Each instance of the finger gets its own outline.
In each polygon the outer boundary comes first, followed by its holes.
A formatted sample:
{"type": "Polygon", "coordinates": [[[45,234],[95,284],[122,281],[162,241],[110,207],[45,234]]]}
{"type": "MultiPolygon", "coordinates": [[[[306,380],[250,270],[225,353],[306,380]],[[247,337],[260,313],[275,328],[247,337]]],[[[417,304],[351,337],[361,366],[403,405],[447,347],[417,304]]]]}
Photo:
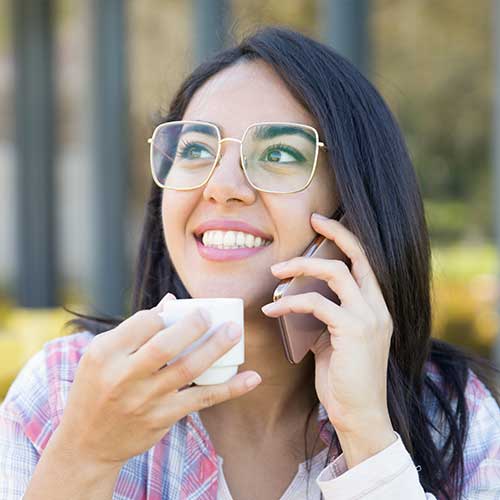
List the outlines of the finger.
{"type": "Polygon", "coordinates": [[[313,228],[318,232],[331,240],[350,258],[352,265],[351,272],[360,289],[371,305],[375,308],[385,305],[380,287],[375,274],[369,262],[365,251],[359,239],[346,227],[340,222],[333,219],[326,218],[318,214],[313,214],[311,221],[313,228]]]}
{"type": "Polygon", "coordinates": [[[352,320],[352,314],[340,306],[329,300],[317,292],[308,292],[308,293],[286,296],[276,301],[262,307],[262,311],[268,316],[275,317],[290,313],[313,314],[318,319],[326,324],[330,332],[334,334],[335,329],[352,320]]]}
{"type": "Polygon", "coordinates": [[[160,330],[165,327],[164,320],[157,314],[163,310],[163,306],[166,301],[175,300],[175,296],[168,292],[155,307],[139,311],[119,325],[119,329],[113,335],[116,341],[120,347],[126,350],[126,354],[130,354],[134,352],[160,330]]]}
{"type": "Polygon", "coordinates": [[[131,368],[131,372],[144,375],[153,373],[157,371],[196,340],[200,338],[210,327],[210,318],[208,312],[199,308],[167,328],[164,327],[160,330],[130,356],[131,368]]]}
{"type": "Polygon", "coordinates": [[[176,300],[176,299],[175,295],[169,292],[160,300],[160,301],[157,305],[152,308],[152,310],[154,310],[158,312],[163,312],[164,303],[170,300],[176,300]]]}
{"type": "Polygon", "coordinates": [[[152,337],[161,330],[165,328],[164,322],[156,310],[152,309],[139,310],[121,323],[110,332],[107,338],[110,343],[110,348],[118,352],[122,352],[127,355],[134,352],[152,337]]]}
{"type": "Polygon", "coordinates": [[[370,281],[376,280],[375,274],[372,269],[365,251],[358,238],[340,222],[332,219],[318,217],[313,215],[311,220],[314,230],[331,240],[351,259],[352,265],[351,271],[359,287],[362,288],[368,286],[370,281]]]}
{"type": "Polygon", "coordinates": [[[228,381],[224,383],[205,386],[193,386],[177,393],[174,398],[169,397],[168,404],[158,404],[158,413],[155,419],[158,421],[158,429],[171,425],[172,419],[179,420],[189,413],[221,403],[241,396],[256,388],[262,381],[260,375],[252,371],[247,371],[236,374],[228,381]],[[257,379],[252,381],[254,375],[257,379]]]}
{"type": "Polygon", "coordinates": [[[173,390],[189,384],[197,377],[205,371],[222,356],[238,343],[242,333],[241,327],[234,322],[228,322],[220,326],[217,330],[210,338],[203,342],[192,351],[176,360],[164,368],[153,374],[155,387],[161,392],[173,390]],[[229,337],[232,332],[236,332],[239,335],[235,338],[229,337]]]}
{"type": "Polygon", "coordinates": [[[341,301],[342,305],[357,311],[360,315],[368,307],[359,287],[354,279],[345,262],[334,259],[325,259],[310,257],[297,257],[280,263],[276,266],[271,266],[271,270],[277,277],[284,278],[294,276],[306,276],[318,278],[326,282],[331,290],[335,292],[341,301]]]}

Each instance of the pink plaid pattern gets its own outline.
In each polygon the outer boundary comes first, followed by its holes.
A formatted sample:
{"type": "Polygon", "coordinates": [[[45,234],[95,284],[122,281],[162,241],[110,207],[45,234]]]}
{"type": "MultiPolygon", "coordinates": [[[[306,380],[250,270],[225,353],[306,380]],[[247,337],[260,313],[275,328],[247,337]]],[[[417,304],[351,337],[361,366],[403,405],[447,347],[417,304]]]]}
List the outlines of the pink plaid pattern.
{"type": "MultiPolygon", "coordinates": [[[[40,456],[60,421],[79,360],[93,337],[89,332],[83,332],[51,341],[26,364],[12,385],[5,400],[0,407],[0,500],[17,500],[23,497],[40,456]]],[[[121,469],[113,496],[115,500],[179,500],[189,499],[216,500],[218,492],[216,452],[197,412],[193,412],[177,422],[156,445],[146,452],[131,459],[121,469]]],[[[382,498],[431,499],[436,498],[421,489],[416,468],[398,436],[396,443],[348,471],[343,456],[334,449],[327,466],[318,477],[320,487],[326,499],[382,498]]],[[[466,445],[465,456],[466,499],[471,500],[500,499],[500,410],[490,393],[471,371],[465,395],[471,411],[471,426],[466,445]]],[[[321,404],[318,419],[323,425],[320,438],[328,445],[333,429],[324,408],[321,404]]],[[[439,374],[429,362],[428,370],[435,382],[440,383],[439,374]]],[[[433,406],[429,398],[429,414],[433,416],[433,406]]],[[[434,438],[439,441],[440,437],[437,433],[434,438]]]]}

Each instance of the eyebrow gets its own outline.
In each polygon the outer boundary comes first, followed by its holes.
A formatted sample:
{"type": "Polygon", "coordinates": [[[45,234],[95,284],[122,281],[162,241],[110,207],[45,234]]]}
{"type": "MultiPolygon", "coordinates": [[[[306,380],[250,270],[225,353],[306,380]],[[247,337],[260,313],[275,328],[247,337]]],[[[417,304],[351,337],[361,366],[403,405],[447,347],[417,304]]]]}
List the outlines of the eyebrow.
{"type": "MultiPolygon", "coordinates": [[[[298,135],[305,138],[315,145],[316,145],[316,136],[306,130],[306,129],[294,126],[274,124],[271,125],[268,124],[264,125],[259,125],[255,127],[255,131],[253,133],[254,137],[258,139],[270,139],[284,135],[298,135]]],[[[215,129],[204,124],[199,124],[191,123],[185,125],[182,130],[181,134],[192,132],[196,132],[211,136],[217,137],[217,133],[215,129]]],[[[211,125],[217,127],[216,123],[211,125]]]]}
{"type": "Polygon", "coordinates": [[[199,124],[189,123],[191,124],[186,124],[182,129],[180,133],[183,134],[191,132],[196,132],[211,136],[217,137],[217,133],[215,129],[211,126],[207,126],[206,124],[199,124]]]}
{"type": "Polygon", "coordinates": [[[316,137],[303,128],[293,126],[276,124],[274,125],[261,125],[257,127],[254,133],[254,137],[258,139],[271,139],[283,135],[299,135],[305,138],[311,142],[315,145],[316,143],[316,137]]]}

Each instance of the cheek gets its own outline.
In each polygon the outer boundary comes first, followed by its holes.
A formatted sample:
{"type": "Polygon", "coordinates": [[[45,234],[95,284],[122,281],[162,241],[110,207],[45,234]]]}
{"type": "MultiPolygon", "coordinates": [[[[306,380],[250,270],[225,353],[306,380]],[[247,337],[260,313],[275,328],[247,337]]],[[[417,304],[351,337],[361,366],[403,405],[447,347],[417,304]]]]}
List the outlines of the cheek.
{"type": "Polygon", "coordinates": [[[318,211],[321,213],[331,215],[337,207],[339,203],[334,174],[324,160],[318,164],[318,169],[316,178],[311,185],[312,190],[311,191],[314,201],[312,207],[312,211],[318,211]]]}
{"type": "Polygon", "coordinates": [[[188,196],[184,193],[168,190],[164,190],[162,201],[162,224],[166,243],[170,254],[175,254],[177,249],[182,247],[184,242],[185,230],[189,214],[191,213],[193,204],[188,196]]]}
{"type": "Polygon", "coordinates": [[[273,218],[273,222],[276,229],[278,246],[276,250],[279,254],[277,260],[285,260],[301,254],[306,247],[312,240],[315,234],[310,223],[310,218],[313,208],[313,200],[305,193],[298,193],[294,195],[288,195],[287,199],[275,204],[272,206],[268,205],[268,210],[273,218]]]}

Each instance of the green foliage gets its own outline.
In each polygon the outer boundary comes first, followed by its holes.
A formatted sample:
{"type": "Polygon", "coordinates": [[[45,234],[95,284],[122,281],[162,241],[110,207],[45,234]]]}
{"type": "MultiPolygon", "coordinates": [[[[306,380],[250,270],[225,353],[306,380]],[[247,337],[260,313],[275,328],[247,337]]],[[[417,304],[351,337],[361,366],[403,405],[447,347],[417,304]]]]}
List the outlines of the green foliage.
{"type": "Polygon", "coordinates": [[[379,0],[373,3],[374,79],[401,125],[418,175],[423,195],[430,207],[429,220],[433,236],[439,241],[449,241],[470,236],[492,238],[490,143],[491,139],[492,62],[492,45],[491,2],[476,3],[465,0],[398,2],[391,0],[379,0]]]}
{"type": "Polygon", "coordinates": [[[498,272],[498,261],[495,247],[491,245],[453,245],[433,248],[432,266],[434,278],[433,283],[433,335],[485,356],[491,353],[499,325],[497,306],[498,298],[497,276],[498,272]]]}
{"type": "Polygon", "coordinates": [[[425,202],[425,208],[429,231],[432,239],[437,239],[441,241],[449,241],[457,240],[460,236],[464,234],[467,226],[467,207],[462,203],[457,201],[441,202],[437,202],[429,200],[425,202]]]}

